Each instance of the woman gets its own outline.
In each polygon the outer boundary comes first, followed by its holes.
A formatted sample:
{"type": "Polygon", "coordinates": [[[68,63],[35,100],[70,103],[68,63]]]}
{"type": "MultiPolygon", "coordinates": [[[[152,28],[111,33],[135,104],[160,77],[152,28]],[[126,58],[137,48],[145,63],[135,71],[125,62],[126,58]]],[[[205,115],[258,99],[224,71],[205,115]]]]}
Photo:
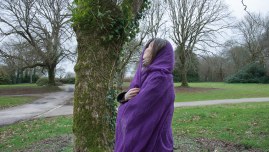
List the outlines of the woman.
{"type": "Polygon", "coordinates": [[[175,97],[172,70],[174,69],[174,53],[171,44],[166,40],[158,38],[149,40],[145,47],[140,58],[139,66],[127,92],[124,92],[118,95],[117,100],[122,103],[119,107],[116,123],[116,135],[115,152],[169,152],[173,151],[173,144],[172,127],[171,127],[174,108],[174,101],[175,97]]]}

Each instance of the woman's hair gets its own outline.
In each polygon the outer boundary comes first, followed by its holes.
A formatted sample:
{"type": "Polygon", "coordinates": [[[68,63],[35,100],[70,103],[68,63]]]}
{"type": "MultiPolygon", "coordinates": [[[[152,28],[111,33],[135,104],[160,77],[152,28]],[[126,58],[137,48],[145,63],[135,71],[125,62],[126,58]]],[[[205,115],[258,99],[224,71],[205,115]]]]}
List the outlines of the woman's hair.
{"type": "Polygon", "coordinates": [[[145,48],[146,49],[149,45],[152,41],[153,42],[152,55],[152,62],[154,59],[163,47],[165,47],[167,43],[167,40],[159,38],[153,38],[151,39],[146,43],[145,48]]]}

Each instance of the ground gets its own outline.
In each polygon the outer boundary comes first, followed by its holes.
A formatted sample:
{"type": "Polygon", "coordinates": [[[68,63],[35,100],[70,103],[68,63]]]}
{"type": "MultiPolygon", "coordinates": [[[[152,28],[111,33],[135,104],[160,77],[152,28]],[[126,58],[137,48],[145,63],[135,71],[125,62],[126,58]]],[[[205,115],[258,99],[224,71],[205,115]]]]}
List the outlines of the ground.
{"type": "MultiPolygon", "coordinates": [[[[73,146],[72,123],[72,115],[63,116],[36,119],[29,121],[24,121],[0,128],[0,140],[3,141],[0,145],[0,152],[4,149],[15,149],[19,148],[20,151],[65,151],[63,152],[72,151],[73,146]],[[15,146],[20,142],[21,148],[15,146]],[[28,139],[32,139],[34,141],[28,141],[28,139]]],[[[220,138],[215,139],[207,136],[201,137],[193,137],[192,134],[182,134],[182,132],[174,130],[175,152],[184,151],[227,151],[242,152],[240,151],[249,152],[258,152],[267,151],[258,148],[254,148],[245,144],[241,144],[237,142],[230,142],[227,140],[223,140],[220,138]]],[[[204,94],[209,93],[214,95],[214,91],[225,91],[226,88],[218,87],[223,84],[212,85],[210,84],[202,84],[203,87],[199,86],[190,88],[183,88],[176,85],[175,89],[176,93],[186,93],[186,95],[203,93],[204,94]]],[[[174,123],[179,124],[186,125],[187,129],[182,126],[178,127],[184,130],[195,127],[202,127],[202,122],[195,124],[187,122],[183,123],[185,118],[189,119],[184,116],[184,118],[178,118],[174,117],[174,123]],[[175,119],[183,119],[177,123],[175,119]]],[[[31,90],[39,89],[35,88],[24,89],[20,88],[16,88],[15,91],[10,88],[6,88],[5,95],[8,93],[13,94],[30,93],[32,94],[31,90]]],[[[204,116],[212,107],[210,105],[207,110],[203,108],[197,108],[201,110],[201,114],[193,116],[191,119],[196,121],[205,120],[199,118],[204,116]]],[[[195,107],[190,109],[185,109],[176,110],[184,113],[176,115],[182,115],[196,108],[195,107]]],[[[64,105],[72,107],[72,98],[70,98],[64,102],[64,105]]],[[[260,125],[260,123],[247,122],[255,127],[260,125]]],[[[234,131],[230,127],[226,127],[228,132],[234,131]]],[[[225,117],[229,117],[227,112],[223,112],[225,117]]],[[[266,131],[261,133],[269,134],[266,129],[261,128],[266,131]]],[[[258,134],[258,137],[262,138],[263,136],[258,134]]],[[[249,90],[257,91],[258,89],[255,90],[247,88],[249,90]]],[[[214,124],[218,124],[220,122],[213,122],[214,124]]],[[[260,114],[259,117],[267,114],[260,114]]],[[[239,122],[240,119],[235,121],[235,123],[239,122]]],[[[263,91],[264,87],[269,87],[267,86],[262,86],[263,91]]],[[[211,118],[208,122],[212,123],[211,118]]],[[[261,95],[267,95],[266,92],[261,95]]],[[[3,87],[0,92],[2,94],[3,87]]],[[[35,94],[39,94],[37,90],[35,94]]],[[[250,103],[248,104],[252,105],[255,103],[250,103]]],[[[191,112],[189,115],[195,114],[191,112]]],[[[217,133],[214,137],[218,137],[217,133]]],[[[221,106],[221,109],[226,109],[221,106]]],[[[241,134],[239,133],[235,132],[235,134],[241,134]]],[[[244,93],[244,90],[240,91],[244,93]]],[[[261,119],[265,120],[267,119],[263,118],[261,119]]],[[[221,126],[225,126],[223,123],[221,126]]],[[[216,130],[212,131],[216,133],[216,130]]],[[[173,128],[176,129],[175,125],[173,128]]],[[[258,113],[254,111],[253,113],[258,113]]],[[[205,128],[210,129],[205,126],[205,128]]],[[[246,86],[241,87],[245,88],[246,86]]],[[[61,109],[57,109],[56,111],[61,109]]]]}

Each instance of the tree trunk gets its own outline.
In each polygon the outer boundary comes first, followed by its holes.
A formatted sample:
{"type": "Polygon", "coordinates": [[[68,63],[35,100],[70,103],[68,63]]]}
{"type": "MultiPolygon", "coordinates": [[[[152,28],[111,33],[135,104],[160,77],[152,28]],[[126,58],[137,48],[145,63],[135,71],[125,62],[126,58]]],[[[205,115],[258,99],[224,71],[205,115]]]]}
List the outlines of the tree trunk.
{"type": "Polygon", "coordinates": [[[18,68],[17,70],[16,79],[16,84],[20,84],[22,79],[22,70],[18,68]]]}
{"type": "Polygon", "coordinates": [[[187,62],[186,51],[184,47],[186,47],[182,45],[180,46],[179,55],[181,56],[179,56],[181,64],[180,68],[181,72],[181,86],[184,87],[188,87],[189,85],[188,86],[187,75],[188,70],[187,67],[187,62]]]}
{"type": "Polygon", "coordinates": [[[186,63],[182,63],[181,66],[180,70],[181,69],[182,70],[181,73],[181,81],[182,79],[181,86],[184,87],[189,87],[187,79],[187,70],[188,72],[187,68],[186,63]]]}
{"type": "Polygon", "coordinates": [[[73,122],[73,132],[75,136],[74,140],[75,144],[74,151],[79,152],[88,152],[86,151],[99,152],[112,151],[114,144],[114,140],[116,116],[116,109],[115,96],[117,91],[115,89],[115,72],[118,67],[118,62],[122,47],[125,41],[127,41],[135,32],[136,25],[134,21],[141,17],[136,16],[143,7],[141,7],[144,2],[143,0],[137,0],[133,1],[125,0],[120,4],[114,1],[108,1],[104,0],[98,1],[90,0],[92,1],[73,1],[80,6],[73,11],[74,28],[77,38],[77,49],[78,55],[77,62],[74,69],[76,73],[76,77],[74,97],[73,122]]]}
{"type": "Polygon", "coordinates": [[[36,66],[33,71],[34,82],[38,81],[37,80],[36,73],[36,66]]]}
{"type": "Polygon", "coordinates": [[[75,151],[80,152],[92,151],[97,152],[111,151],[113,146],[114,132],[113,128],[110,126],[113,126],[115,122],[111,122],[110,119],[115,109],[112,109],[107,106],[107,94],[109,90],[109,86],[111,81],[111,78],[114,74],[113,69],[115,68],[114,64],[116,60],[111,53],[113,51],[103,47],[98,41],[96,37],[99,36],[92,33],[91,35],[84,31],[76,31],[78,46],[78,57],[77,62],[75,66],[76,78],[74,98],[73,128],[73,132],[75,136],[75,151]]]}
{"type": "Polygon", "coordinates": [[[55,71],[56,65],[50,65],[48,68],[48,76],[49,80],[48,85],[51,86],[55,86],[56,85],[55,80],[55,71]]]}
{"type": "Polygon", "coordinates": [[[28,69],[30,70],[30,76],[29,74],[30,78],[30,83],[32,84],[33,71],[33,69],[32,68],[28,69]]]}

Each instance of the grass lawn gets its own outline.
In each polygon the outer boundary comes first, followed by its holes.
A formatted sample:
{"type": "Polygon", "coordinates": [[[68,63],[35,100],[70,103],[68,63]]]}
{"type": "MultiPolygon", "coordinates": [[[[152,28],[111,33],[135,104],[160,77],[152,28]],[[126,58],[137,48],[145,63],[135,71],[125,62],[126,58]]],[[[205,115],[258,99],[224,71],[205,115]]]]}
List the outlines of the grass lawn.
{"type": "MultiPolygon", "coordinates": [[[[206,100],[225,99],[233,99],[244,98],[265,97],[269,97],[269,84],[232,84],[221,82],[201,82],[199,83],[189,83],[190,87],[201,88],[219,88],[217,89],[208,90],[202,91],[197,91],[199,92],[193,91],[187,92],[181,91],[177,91],[176,93],[176,97],[175,102],[196,101],[206,100]]],[[[180,83],[174,83],[174,87],[178,87],[182,84],[180,83]]],[[[123,86],[128,87],[129,83],[128,82],[124,82],[123,86]]]]}
{"type": "Polygon", "coordinates": [[[4,85],[0,85],[0,89],[13,88],[27,87],[30,88],[28,87],[35,88],[39,88],[42,86],[38,86],[35,84],[26,83],[24,84],[18,84],[4,85]]]}
{"type": "Polygon", "coordinates": [[[33,101],[38,99],[40,97],[32,96],[28,96],[18,97],[4,96],[0,96],[0,109],[2,109],[6,108],[20,105],[33,102],[33,101]]]}
{"type": "Polygon", "coordinates": [[[49,151],[47,148],[51,148],[51,151],[59,151],[64,149],[68,149],[70,147],[70,143],[67,142],[63,142],[64,147],[59,148],[59,142],[66,139],[70,138],[68,135],[72,134],[72,116],[61,116],[57,117],[42,119],[37,119],[30,121],[15,123],[17,124],[1,127],[0,130],[0,151],[4,151],[6,152],[20,150],[28,151],[27,149],[31,149],[30,151],[37,151],[44,150],[45,148],[49,151]]]}
{"type": "Polygon", "coordinates": [[[3,95],[14,95],[31,94],[39,94],[52,92],[56,92],[62,90],[59,87],[55,86],[38,86],[35,84],[17,84],[13,85],[0,85],[0,96],[3,95]]]}
{"type": "MultiPolygon", "coordinates": [[[[234,99],[243,98],[264,97],[269,97],[269,84],[231,84],[219,82],[212,82],[208,83],[190,83],[190,87],[194,87],[213,88],[218,88],[220,89],[216,89],[202,92],[179,92],[176,94],[176,98],[175,100],[176,102],[189,101],[210,100],[221,99],[234,99]]],[[[175,87],[180,86],[180,83],[175,83],[175,87]]]]}
{"type": "MultiPolygon", "coordinates": [[[[186,108],[176,108],[175,111],[173,121],[173,126],[174,138],[180,136],[186,136],[193,140],[189,142],[195,144],[195,138],[203,137],[212,140],[222,140],[226,142],[231,142],[237,144],[243,145],[247,148],[259,148],[265,151],[269,148],[269,103],[248,103],[246,104],[223,105],[213,106],[196,107],[186,108]]],[[[37,151],[45,147],[49,150],[50,149],[57,151],[72,151],[73,144],[72,141],[72,116],[61,116],[57,117],[49,118],[17,123],[13,125],[2,127],[0,129],[0,151],[32,150],[37,151]]],[[[179,139],[175,139],[175,145],[181,145],[177,142],[184,140],[181,138],[179,139]]]]}
{"type": "Polygon", "coordinates": [[[174,134],[179,134],[197,138],[199,137],[226,141],[229,142],[236,143],[248,148],[260,148],[264,150],[269,150],[269,103],[243,103],[241,104],[222,105],[212,106],[194,107],[176,108],[173,119],[173,128],[174,134]]]}

